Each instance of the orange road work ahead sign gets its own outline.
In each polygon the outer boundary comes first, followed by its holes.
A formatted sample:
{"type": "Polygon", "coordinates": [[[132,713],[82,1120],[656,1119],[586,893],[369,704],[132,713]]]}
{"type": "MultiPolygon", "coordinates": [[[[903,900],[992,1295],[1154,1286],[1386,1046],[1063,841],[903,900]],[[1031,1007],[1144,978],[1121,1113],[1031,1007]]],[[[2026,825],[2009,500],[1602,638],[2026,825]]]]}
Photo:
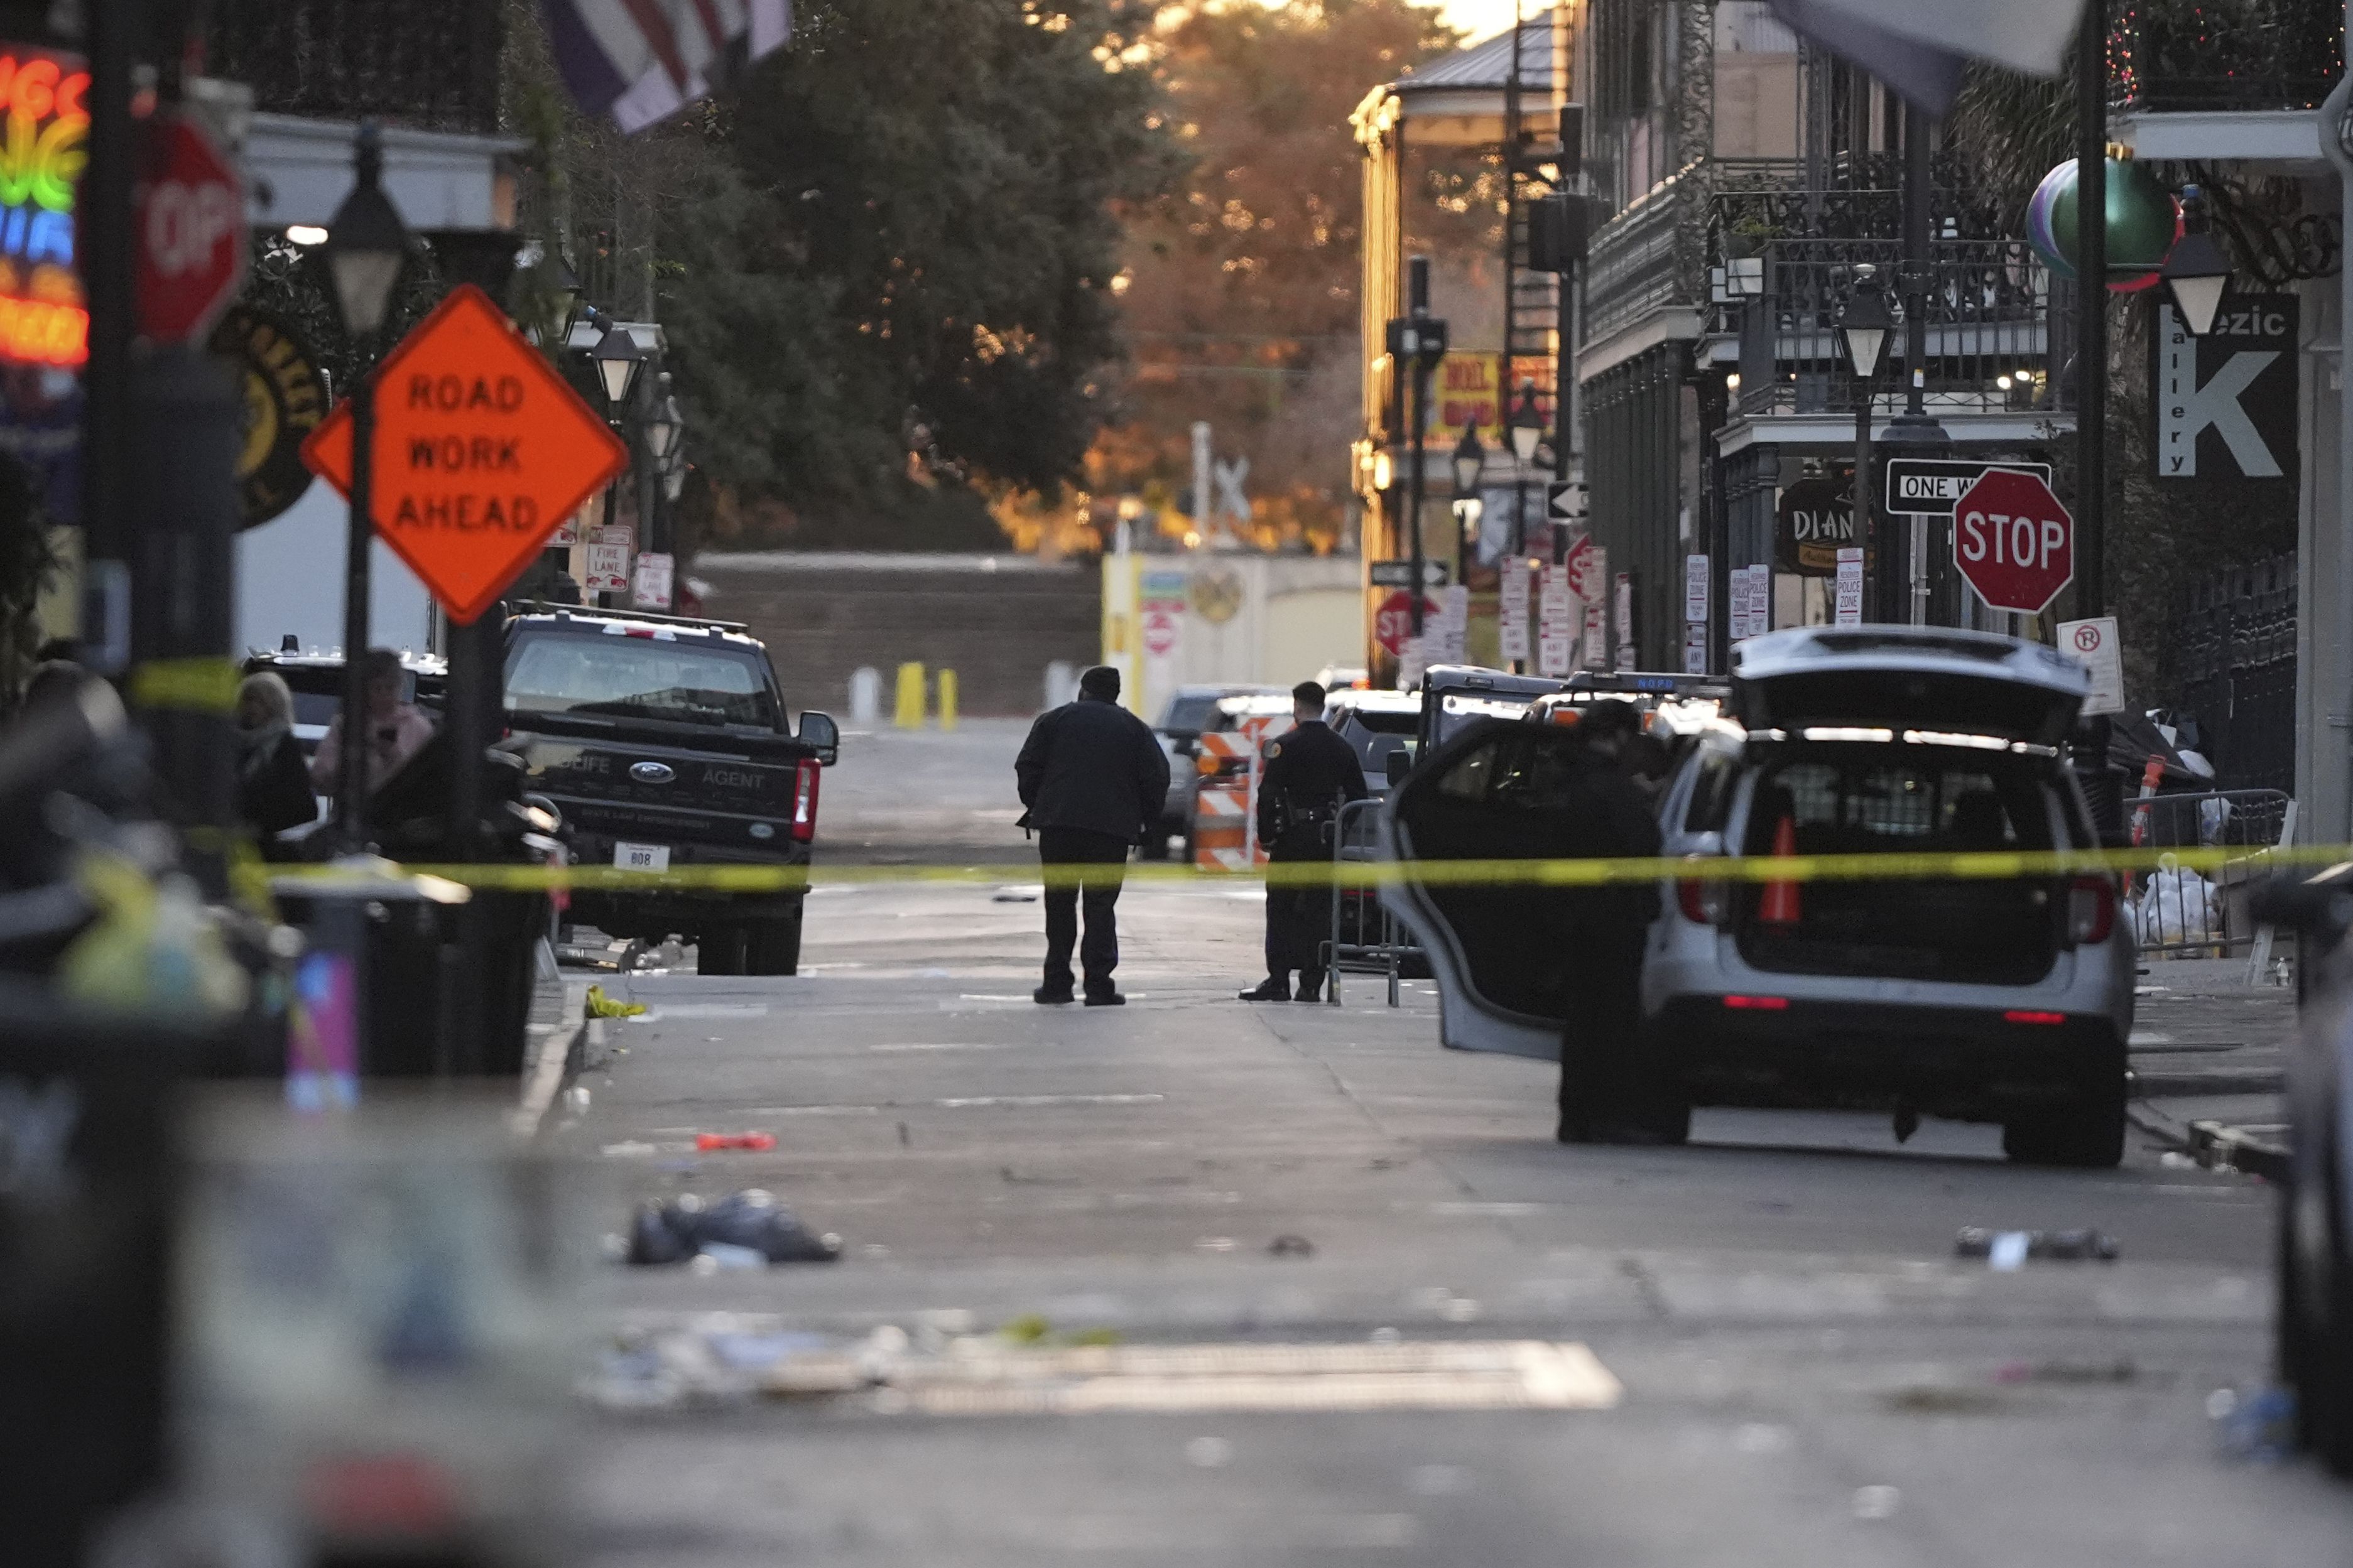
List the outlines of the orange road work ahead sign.
{"type": "MultiPolygon", "coordinates": [[[[627,465],[627,449],[481,289],[470,284],[459,286],[386,356],[375,372],[375,416],[370,510],[375,533],[415,571],[454,622],[470,624],[493,603],[565,519],[627,465]]],[[[347,399],[304,441],[304,464],[348,496],[352,484],[353,416],[347,399]]]]}

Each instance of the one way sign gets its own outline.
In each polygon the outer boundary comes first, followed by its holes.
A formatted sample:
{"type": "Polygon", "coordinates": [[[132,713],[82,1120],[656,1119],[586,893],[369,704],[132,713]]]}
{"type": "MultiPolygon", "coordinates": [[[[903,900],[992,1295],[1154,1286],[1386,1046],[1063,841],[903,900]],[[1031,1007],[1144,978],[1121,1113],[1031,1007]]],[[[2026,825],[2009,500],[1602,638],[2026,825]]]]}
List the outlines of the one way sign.
{"type": "Polygon", "coordinates": [[[2160,479],[2283,478],[2297,470],[2297,298],[2292,294],[2233,294],[2227,297],[2210,333],[2201,339],[2189,334],[2170,303],[2158,305],[2153,348],[2156,416],[2155,477],[2160,479]]]}
{"type": "Polygon", "coordinates": [[[1583,521],[1587,514],[1586,487],[1581,479],[1548,480],[1546,493],[1546,521],[1555,523],[1570,523],[1583,521]]]}

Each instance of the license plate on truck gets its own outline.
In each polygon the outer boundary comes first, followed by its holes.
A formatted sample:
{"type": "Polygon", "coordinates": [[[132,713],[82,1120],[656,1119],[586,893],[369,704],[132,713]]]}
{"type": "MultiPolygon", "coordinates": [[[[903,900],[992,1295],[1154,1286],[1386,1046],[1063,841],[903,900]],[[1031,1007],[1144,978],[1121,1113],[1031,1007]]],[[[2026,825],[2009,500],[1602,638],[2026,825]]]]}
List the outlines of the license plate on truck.
{"type": "Polygon", "coordinates": [[[666,872],[669,868],[670,849],[666,846],[617,842],[615,847],[613,865],[617,868],[636,871],[666,872]]]}

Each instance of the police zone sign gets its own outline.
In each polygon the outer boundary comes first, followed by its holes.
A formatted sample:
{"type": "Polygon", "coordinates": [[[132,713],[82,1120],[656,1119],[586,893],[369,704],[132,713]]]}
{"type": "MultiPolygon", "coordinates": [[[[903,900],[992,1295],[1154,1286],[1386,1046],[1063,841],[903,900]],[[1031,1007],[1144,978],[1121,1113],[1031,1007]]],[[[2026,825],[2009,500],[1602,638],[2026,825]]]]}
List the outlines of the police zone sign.
{"type": "Polygon", "coordinates": [[[2297,298],[2290,294],[2232,293],[2204,338],[2190,336],[2169,303],[2157,306],[2152,380],[2156,417],[2155,479],[2288,479],[2297,471],[2297,298]]]}

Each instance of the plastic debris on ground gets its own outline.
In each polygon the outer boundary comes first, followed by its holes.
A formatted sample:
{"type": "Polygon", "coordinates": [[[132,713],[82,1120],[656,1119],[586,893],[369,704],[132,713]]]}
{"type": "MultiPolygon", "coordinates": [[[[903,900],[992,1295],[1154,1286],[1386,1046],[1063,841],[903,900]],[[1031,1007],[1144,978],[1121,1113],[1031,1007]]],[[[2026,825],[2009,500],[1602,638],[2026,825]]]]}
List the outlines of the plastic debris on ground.
{"type": "Polygon", "coordinates": [[[2296,1450],[2296,1404],[2294,1391],[2275,1385],[2246,1390],[2219,1388],[2207,1397],[2207,1415],[2214,1424],[2218,1443],[2226,1456],[2245,1460],[2274,1462],[2290,1458],[2296,1450]]]}
{"type": "Polygon", "coordinates": [[[739,1133],[699,1133],[695,1140],[695,1150],[702,1152],[730,1151],[767,1152],[776,1148],[776,1141],[773,1134],[760,1131],[739,1133]]]}
{"type": "Polygon", "coordinates": [[[2003,1271],[2016,1269],[2028,1261],[2116,1261],[2121,1253],[2116,1238],[2095,1229],[2033,1230],[1998,1230],[1967,1226],[1958,1232],[1953,1254],[1959,1258],[1985,1258],[1992,1268],[2003,1271]]]}
{"type": "Polygon", "coordinates": [[[591,985],[586,994],[586,1014],[590,1018],[618,1018],[640,1016],[649,1011],[646,1005],[618,1000],[607,996],[601,985],[591,985]]]}
{"type": "Polygon", "coordinates": [[[692,1194],[641,1205],[633,1217],[623,1257],[629,1265],[655,1267],[681,1264],[703,1258],[712,1269],[796,1262],[834,1262],[842,1250],[839,1236],[810,1232],[766,1191],[747,1188],[707,1205],[692,1194]]]}

